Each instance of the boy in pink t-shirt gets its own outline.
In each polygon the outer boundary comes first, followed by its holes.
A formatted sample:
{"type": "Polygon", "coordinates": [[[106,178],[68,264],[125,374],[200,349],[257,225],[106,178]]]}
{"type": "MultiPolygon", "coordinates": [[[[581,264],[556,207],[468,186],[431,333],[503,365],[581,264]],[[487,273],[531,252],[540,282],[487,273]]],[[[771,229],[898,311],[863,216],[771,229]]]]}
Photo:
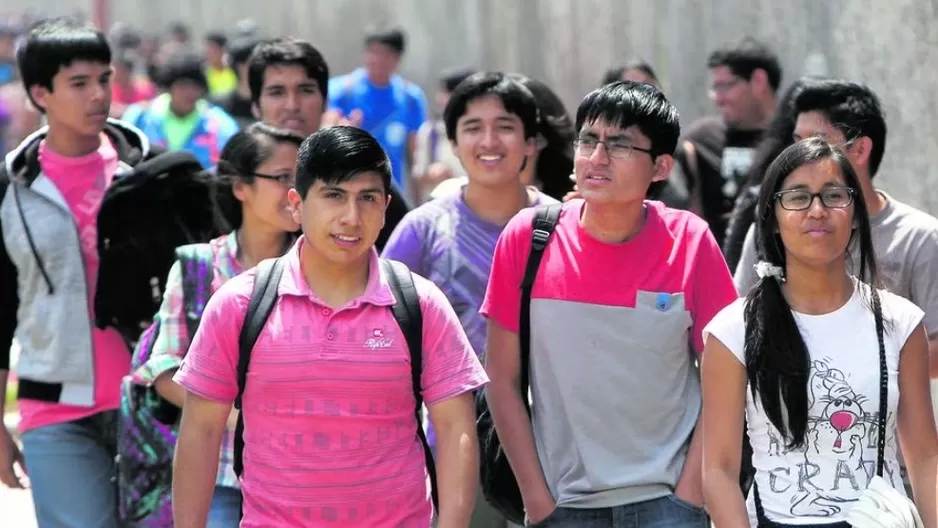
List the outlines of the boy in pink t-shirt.
{"type": "MultiPolygon", "coordinates": [[[[304,234],[285,258],[277,301],[253,349],[243,399],[244,445],[242,485],[244,514],[242,526],[315,526],[428,527],[434,518],[427,469],[417,430],[409,350],[390,308],[395,302],[373,245],[383,224],[391,181],[390,163],[377,141],[365,131],[351,127],[329,127],[307,138],[298,155],[295,189],[288,196],[304,234]]],[[[173,504],[177,528],[204,527],[213,489],[220,441],[237,391],[238,340],[256,276],[252,269],[222,286],[209,301],[188,353],[174,379],[188,390],[175,462],[173,504]]],[[[472,393],[488,380],[454,312],[439,289],[423,278],[414,276],[423,318],[423,363],[420,390],[437,434],[438,525],[465,526],[471,514],[478,475],[478,449],[472,393]]]]}
{"type": "Polygon", "coordinates": [[[145,140],[130,128],[106,120],[110,103],[110,49],[105,36],[91,27],[55,18],[32,28],[17,59],[23,83],[34,105],[47,116],[48,126],[30,136],[10,154],[0,176],[0,358],[0,394],[4,394],[10,362],[9,351],[14,334],[22,347],[17,368],[22,456],[5,428],[0,427],[0,483],[14,488],[23,485],[14,471],[14,463],[26,461],[38,525],[118,527],[116,490],[113,483],[120,381],[130,368],[130,353],[125,340],[114,327],[98,328],[94,323],[99,267],[98,242],[98,215],[107,190],[128,150],[140,149],[145,140]]]}

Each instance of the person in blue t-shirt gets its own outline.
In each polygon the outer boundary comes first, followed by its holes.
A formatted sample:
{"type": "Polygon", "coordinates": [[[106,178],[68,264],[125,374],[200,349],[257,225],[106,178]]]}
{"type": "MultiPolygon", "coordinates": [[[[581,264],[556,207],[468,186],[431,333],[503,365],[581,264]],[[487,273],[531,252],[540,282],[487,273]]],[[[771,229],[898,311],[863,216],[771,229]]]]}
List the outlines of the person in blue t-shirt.
{"type": "Polygon", "coordinates": [[[349,116],[360,113],[361,127],[376,137],[391,159],[394,183],[408,198],[413,199],[414,185],[409,181],[412,164],[416,133],[427,118],[427,107],[426,96],[420,87],[395,74],[405,49],[405,35],[400,28],[369,32],[365,39],[364,66],[344,75],[331,79],[328,88],[329,106],[344,116],[349,116]]]}

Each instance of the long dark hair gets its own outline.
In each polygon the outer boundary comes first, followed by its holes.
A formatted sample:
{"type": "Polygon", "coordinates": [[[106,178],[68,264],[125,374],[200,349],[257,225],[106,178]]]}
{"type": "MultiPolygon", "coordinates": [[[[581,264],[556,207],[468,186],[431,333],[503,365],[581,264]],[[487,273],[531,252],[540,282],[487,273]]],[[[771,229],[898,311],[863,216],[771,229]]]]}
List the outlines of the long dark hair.
{"type": "Polygon", "coordinates": [[[262,122],[257,122],[238,132],[228,140],[219,157],[213,189],[212,198],[217,214],[225,229],[229,231],[240,228],[243,221],[243,205],[234,195],[233,187],[236,182],[252,184],[256,178],[254,174],[259,166],[265,162],[273,153],[273,147],[279,143],[290,143],[299,147],[303,141],[303,137],[291,131],[275,127],[262,122]]]}
{"type": "Polygon", "coordinates": [[[510,74],[509,76],[524,85],[533,94],[538,109],[537,132],[544,140],[547,145],[536,155],[535,180],[539,183],[542,192],[558,200],[562,199],[574,187],[569,175],[573,172],[573,145],[575,138],[574,125],[562,101],[548,85],[536,79],[518,74],[510,74]]]}
{"type": "MultiPolygon", "coordinates": [[[[746,367],[753,399],[760,404],[770,421],[786,439],[789,449],[804,446],[808,420],[808,386],[811,360],[809,352],[777,279],[765,276],[747,294],[744,311],[746,367]]],[[[844,152],[820,138],[812,138],[794,144],[785,149],[769,167],[760,191],[756,222],[756,235],[759,239],[760,259],[786,270],[786,254],[778,229],[775,204],[783,182],[790,174],[800,167],[828,160],[836,162],[847,185],[854,193],[854,227],[846,251],[858,243],[859,257],[859,280],[870,287],[870,308],[878,311],[877,270],[873,249],[869,216],[856,173],[844,152]]]]}

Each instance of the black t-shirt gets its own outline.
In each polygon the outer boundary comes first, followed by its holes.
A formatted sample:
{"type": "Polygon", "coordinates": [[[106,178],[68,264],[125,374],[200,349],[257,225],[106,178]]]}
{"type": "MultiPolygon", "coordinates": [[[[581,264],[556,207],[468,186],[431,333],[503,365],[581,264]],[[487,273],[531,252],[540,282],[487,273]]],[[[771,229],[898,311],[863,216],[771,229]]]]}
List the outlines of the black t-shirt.
{"type": "MultiPolygon", "coordinates": [[[[743,130],[728,127],[720,116],[714,116],[701,119],[691,125],[684,138],[694,145],[696,153],[698,183],[690,179],[688,186],[701,185],[700,194],[704,218],[708,221],[711,230],[718,243],[722,245],[728,223],[736,198],[746,182],[756,147],[763,135],[763,130],[743,130]]],[[[680,148],[677,157],[683,171],[687,174],[694,173],[690,167],[684,149],[680,148]]]]}
{"type": "Polygon", "coordinates": [[[212,98],[211,102],[220,107],[233,117],[242,129],[256,121],[252,111],[252,103],[250,99],[242,96],[235,90],[224,95],[212,98]]]}

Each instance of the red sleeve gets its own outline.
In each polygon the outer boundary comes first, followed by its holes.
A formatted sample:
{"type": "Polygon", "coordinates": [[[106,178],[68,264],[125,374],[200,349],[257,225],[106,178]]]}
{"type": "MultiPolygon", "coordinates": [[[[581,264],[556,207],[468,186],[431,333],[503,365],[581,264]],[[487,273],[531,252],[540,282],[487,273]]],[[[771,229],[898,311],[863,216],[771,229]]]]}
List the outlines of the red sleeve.
{"type": "Polygon", "coordinates": [[[693,289],[691,311],[693,322],[692,332],[694,349],[699,355],[703,350],[703,330],[715,315],[738,298],[738,294],[726,262],[712,234],[701,220],[703,231],[699,239],[696,250],[691,253],[694,260],[693,265],[693,275],[691,285],[693,289]]]}
{"type": "Polygon", "coordinates": [[[533,230],[534,208],[529,208],[521,211],[509,222],[499,237],[494,254],[487,290],[480,311],[483,316],[512,332],[518,333],[519,329],[520,313],[521,285],[527,258],[531,245],[531,238],[533,230]]]}

